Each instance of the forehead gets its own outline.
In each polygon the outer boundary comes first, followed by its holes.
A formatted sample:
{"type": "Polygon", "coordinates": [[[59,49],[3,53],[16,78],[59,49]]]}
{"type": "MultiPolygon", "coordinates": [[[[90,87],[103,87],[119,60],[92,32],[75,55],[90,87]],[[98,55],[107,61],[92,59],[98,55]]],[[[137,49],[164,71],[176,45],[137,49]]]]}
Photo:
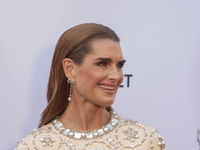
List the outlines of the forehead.
{"type": "Polygon", "coordinates": [[[123,56],[121,48],[119,43],[114,41],[110,39],[96,39],[91,42],[92,53],[91,54],[95,57],[107,57],[111,58],[124,59],[123,56]]]}

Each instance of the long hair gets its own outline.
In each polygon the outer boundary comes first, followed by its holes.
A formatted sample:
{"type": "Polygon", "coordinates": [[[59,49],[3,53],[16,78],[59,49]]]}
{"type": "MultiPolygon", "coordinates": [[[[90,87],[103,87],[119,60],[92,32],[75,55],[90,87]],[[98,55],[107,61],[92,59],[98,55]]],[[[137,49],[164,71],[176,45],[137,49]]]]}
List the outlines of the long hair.
{"type": "MultiPolygon", "coordinates": [[[[68,102],[67,97],[68,99],[70,85],[67,82],[67,78],[64,73],[62,63],[65,58],[69,58],[72,59],[75,64],[80,65],[83,63],[84,59],[85,56],[91,52],[91,49],[90,42],[95,39],[110,39],[114,41],[119,42],[119,38],[114,31],[107,27],[100,24],[92,23],[85,23],[73,27],[64,32],[59,39],[56,45],[52,61],[50,73],[47,90],[47,98],[48,104],[47,106],[41,115],[41,118],[39,127],[40,127],[47,124],[48,123],[57,116],[64,112],[67,106],[68,102]]],[[[106,108],[108,112],[109,111],[113,110],[111,106],[109,106],[106,108]]]]}

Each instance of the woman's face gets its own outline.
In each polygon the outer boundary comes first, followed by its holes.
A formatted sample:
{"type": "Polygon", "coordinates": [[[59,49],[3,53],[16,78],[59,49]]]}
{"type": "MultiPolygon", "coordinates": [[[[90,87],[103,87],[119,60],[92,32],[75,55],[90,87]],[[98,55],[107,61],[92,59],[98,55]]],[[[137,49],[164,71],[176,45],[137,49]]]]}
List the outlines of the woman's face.
{"type": "Polygon", "coordinates": [[[78,100],[82,99],[86,101],[95,105],[98,105],[102,107],[106,107],[112,104],[113,104],[118,88],[122,82],[123,80],[123,76],[122,69],[123,65],[125,62],[120,46],[118,42],[115,42],[109,39],[96,39],[91,42],[92,51],[84,58],[84,62],[80,65],[75,65],[74,69],[75,71],[75,83],[73,86],[72,95],[72,99],[73,97],[78,100]]]}

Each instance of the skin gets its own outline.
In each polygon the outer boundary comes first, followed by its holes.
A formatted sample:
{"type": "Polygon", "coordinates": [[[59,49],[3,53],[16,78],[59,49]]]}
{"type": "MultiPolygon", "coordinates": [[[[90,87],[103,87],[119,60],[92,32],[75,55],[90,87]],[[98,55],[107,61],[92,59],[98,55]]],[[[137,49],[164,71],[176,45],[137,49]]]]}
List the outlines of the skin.
{"type": "Polygon", "coordinates": [[[71,100],[68,104],[67,108],[64,112],[60,117],[60,121],[68,128],[78,131],[84,131],[93,130],[101,127],[107,124],[110,119],[110,115],[105,108],[106,107],[112,105],[115,99],[116,94],[119,87],[123,80],[123,75],[122,68],[125,61],[119,43],[113,41],[109,39],[96,39],[91,42],[92,52],[85,56],[84,61],[81,65],[76,65],[72,60],[67,58],[63,60],[63,68],[66,76],[70,79],[75,81],[72,87],[72,93],[71,100]]]}

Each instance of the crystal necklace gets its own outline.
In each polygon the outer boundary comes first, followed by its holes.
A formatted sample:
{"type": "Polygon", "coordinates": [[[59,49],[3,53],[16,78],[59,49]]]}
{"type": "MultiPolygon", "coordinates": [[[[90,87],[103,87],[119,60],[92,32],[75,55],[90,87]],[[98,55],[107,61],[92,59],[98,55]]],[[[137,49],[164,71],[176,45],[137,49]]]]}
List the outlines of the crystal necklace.
{"type": "Polygon", "coordinates": [[[59,117],[57,117],[53,120],[52,121],[53,126],[60,132],[58,133],[60,133],[72,139],[79,139],[77,140],[84,139],[92,139],[97,138],[104,135],[109,133],[117,126],[119,122],[119,118],[114,111],[110,111],[111,118],[108,124],[98,129],[97,129],[90,131],[75,131],[67,128],[60,122],[59,117]]]}

